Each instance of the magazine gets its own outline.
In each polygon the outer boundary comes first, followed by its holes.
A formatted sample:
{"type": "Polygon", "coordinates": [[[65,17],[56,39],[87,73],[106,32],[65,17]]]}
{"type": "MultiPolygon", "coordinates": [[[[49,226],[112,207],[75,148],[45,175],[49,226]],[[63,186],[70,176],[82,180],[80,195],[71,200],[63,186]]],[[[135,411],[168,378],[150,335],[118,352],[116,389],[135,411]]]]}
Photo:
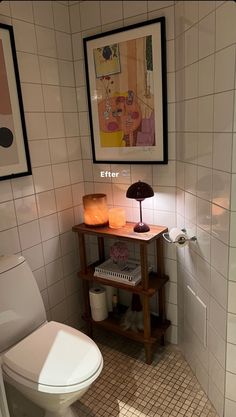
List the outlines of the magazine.
{"type": "Polygon", "coordinates": [[[141,275],[136,276],[136,277],[131,280],[128,280],[124,278],[119,278],[115,276],[111,276],[107,274],[97,273],[95,271],[94,276],[101,278],[105,278],[104,279],[114,282],[117,282],[133,286],[137,285],[141,280],[141,275]]]}
{"type": "MultiPolygon", "coordinates": [[[[95,268],[94,276],[100,277],[106,279],[131,285],[137,285],[141,280],[141,268],[140,263],[134,260],[129,260],[123,267],[118,264],[114,263],[112,259],[109,259],[104,262],[95,268]]],[[[149,267],[149,271],[151,271],[152,267],[149,267]]]]}

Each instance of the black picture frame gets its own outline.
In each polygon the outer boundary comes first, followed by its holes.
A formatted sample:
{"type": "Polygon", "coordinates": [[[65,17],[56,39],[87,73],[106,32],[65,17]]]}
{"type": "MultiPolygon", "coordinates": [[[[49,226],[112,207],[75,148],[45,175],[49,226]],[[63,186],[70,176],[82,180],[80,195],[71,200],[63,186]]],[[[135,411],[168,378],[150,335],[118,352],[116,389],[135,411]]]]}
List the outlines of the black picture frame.
{"type": "Polygon", "coordinates": [[[0,23],[0,108],[0,180],[4,180],[33,174],[32,173],[25,121],[23,104],[15,44],[13,28],[12,26],[0,23]]]}
{"type": "Polygon", "coordinates": [[[89,116],[93,162],[97,163],[134,164],[168,164],[168,130],[167,107],[167,86],[165,16],[155,19],[135,24],[84,38],[83,43],[84,48],[89,116]],[[119,60],[113,51],[113,45],[119,45],[119,60]],[[97,68],[99,68],[99,77],[97,77],[97,68]]]}

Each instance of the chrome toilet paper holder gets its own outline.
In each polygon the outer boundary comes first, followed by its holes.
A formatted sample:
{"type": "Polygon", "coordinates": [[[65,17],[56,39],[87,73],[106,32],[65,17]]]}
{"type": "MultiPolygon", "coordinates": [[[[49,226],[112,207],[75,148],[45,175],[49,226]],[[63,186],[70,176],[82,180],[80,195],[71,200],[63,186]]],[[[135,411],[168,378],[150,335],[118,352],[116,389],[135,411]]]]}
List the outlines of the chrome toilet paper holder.
{"type": "Polygon", "coordinates": [[[186,239],[185,237],[181,237],[178,241],[173,241],[170,239],[169,232],[166,232],[162,234],[163,238],[169,243],[177,243],[181,245],[182,244],[183,244],[188,241],[196,242],[197,241],[197,237],[195,236],[193,236],[190,238],[187,237],[187,232],[185,228],[184,228],[180,230],[182,231],[182,232],[186,234],[186,239]]]}

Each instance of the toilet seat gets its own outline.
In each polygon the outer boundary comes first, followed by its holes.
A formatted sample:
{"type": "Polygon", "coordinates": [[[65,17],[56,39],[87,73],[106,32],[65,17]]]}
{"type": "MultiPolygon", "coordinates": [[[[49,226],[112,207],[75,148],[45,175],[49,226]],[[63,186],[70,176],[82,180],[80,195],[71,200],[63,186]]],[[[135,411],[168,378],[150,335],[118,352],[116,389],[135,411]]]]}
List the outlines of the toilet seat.
{"type": "Polygon", "coordinates": [[[20,383],[37,391],[48,393],[67,393],[76,391],[84,388],[92,383],[97,377],[101,371],[103,366],[103,360],[100,351],[94,342],[87,336],[81,332],[63,324],[51,321],[45,324],[5,353],[2,358],[3,364],[3,371],[11,378],[20,383]]]}

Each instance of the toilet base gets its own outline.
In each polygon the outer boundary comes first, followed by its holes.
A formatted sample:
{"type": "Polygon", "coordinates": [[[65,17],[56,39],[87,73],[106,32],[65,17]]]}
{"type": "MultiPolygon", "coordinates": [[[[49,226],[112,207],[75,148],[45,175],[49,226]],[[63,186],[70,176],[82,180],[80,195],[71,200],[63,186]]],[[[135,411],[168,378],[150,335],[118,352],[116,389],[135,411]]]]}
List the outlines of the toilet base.
{"type": "Polygon", "coordinates": [[[55,412],[46,411],[45,416],[43,417],[78,417],[78,414],[74,411],[72,407],[71,406],[69,407],[63,411],[59,413],[57,412],[53,413],[55,412]]]}

